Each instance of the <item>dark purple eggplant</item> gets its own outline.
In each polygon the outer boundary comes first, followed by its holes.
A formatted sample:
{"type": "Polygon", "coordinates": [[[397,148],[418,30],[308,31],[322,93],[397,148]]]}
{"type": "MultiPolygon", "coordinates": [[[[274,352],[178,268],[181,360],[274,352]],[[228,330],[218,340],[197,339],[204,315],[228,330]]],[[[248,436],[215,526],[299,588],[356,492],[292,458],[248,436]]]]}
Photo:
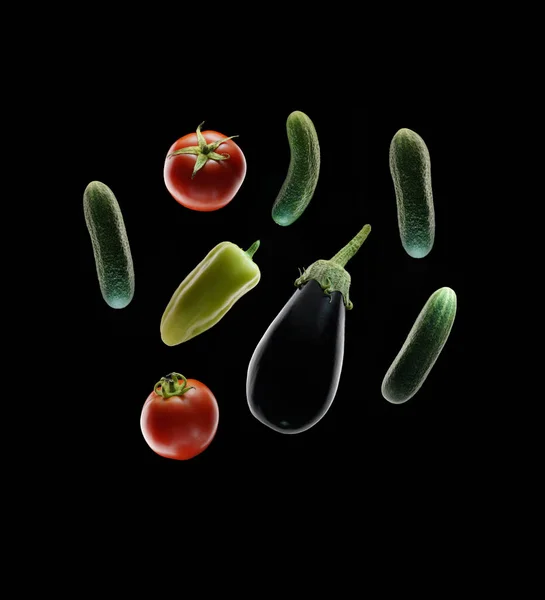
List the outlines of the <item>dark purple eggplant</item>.
{"type": "Polygon", "coordinates": [[[357,252],[372,228],[367,225],[339,252],[330,260],[318,260],[305,270],[295,282],[297,289],[267,329],[254,351],[248,367],[246,386],[247,400],[251,412],[259,421],[277,432],[288,434],[300,433],[314,426],[326,413],[334,400],[340,380],[344,356],[345,312],[354,306],[349,299],[350,275],[343,267],[357,252]]]}

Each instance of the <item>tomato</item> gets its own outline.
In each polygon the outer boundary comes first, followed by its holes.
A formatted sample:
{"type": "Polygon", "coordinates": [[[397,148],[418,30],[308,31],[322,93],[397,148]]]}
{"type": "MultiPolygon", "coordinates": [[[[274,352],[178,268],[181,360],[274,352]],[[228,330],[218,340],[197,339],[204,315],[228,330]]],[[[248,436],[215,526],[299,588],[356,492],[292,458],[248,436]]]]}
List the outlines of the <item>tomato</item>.
{"type": "Polygon", "coordinates": [[[211,443],[216,433],[219,419],[219,409],[215,396],[206,385],[194,379],[188,379],[177,373],[173,373],[159,380],[143,405],[140,422],[143,436],[150,448],[157,454],[163,457],[178,460],[190,459],[203,452],[211,443]]]}
{"type": "Polygon", "coordinates": [[[170,148],[164,162],[164,179],[166,187],[176,201],[187,208],[197,211],[207,212],[217,210],[227,205],[234,197],[243,183],[246,173],[246,159],[240,147],[231,139],[216,131],[210,130],[200,131],[201,123],[195,133],[188,134],[178,139],[170,148]]]}

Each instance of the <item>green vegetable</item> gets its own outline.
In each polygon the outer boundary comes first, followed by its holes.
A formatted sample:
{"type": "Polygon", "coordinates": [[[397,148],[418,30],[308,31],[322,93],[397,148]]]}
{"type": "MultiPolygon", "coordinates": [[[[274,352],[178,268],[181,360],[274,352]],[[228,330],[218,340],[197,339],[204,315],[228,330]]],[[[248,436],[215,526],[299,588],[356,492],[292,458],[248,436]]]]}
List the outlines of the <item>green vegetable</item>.
{"type": "Polygon", "coordinates": [[[398,223],[402,245],[410,256],[416,258],[423,258],[430,252],[433,246],[435,233],[435,221],[431,179],[431,165],[428,149],[422,138],[416,133],[408,129],[400,129],[394,136],[390,144],[389,161],[391,174],[394,184],[397,206],[398,223]]]}
{"type": "Polygon", "coordinates": [[[317,184],[320,167],[320,149],[316,130],[310,118],[302,112],[294,111],[289,115],[286,123],[288,140],[290,147],[291,157],[287,175],[273,205],[272,212],[272,218],[278,225],[287,226],[295,222],[303,213],[313,196],[317,184]]]}
{"type": "Polygon", "coordinates": [[[457,297],[454,291],[448,287],[442,287],[432,294],[421,311],[407,337],[401,349],[385,375],[382,385],[382,393],[385,399],[394,404],[404,403],[417,393],[423,384],[442,350],[449,336],[455,318],[457,306],[457,297]]]}
{"type": "Polygon", "coordinates": [[[257,240],[246,252],[231,242],[225,241],[216,245],[182,282],[175,291],[163,314],[160,327],[161,337],[165,344],[172,346],[185,342],[209,329],[222,319],[236,301],[257,285],[260,279],[260,269],[251,259],[261,243],[257,240]]]}
{"type": "Polygon", "coordinates": [[[100,288],[103,298],[111,308],[125,308],[131,301],[134,294],[134,271],[132,257],[123,217],[117,200],[111,189],[106,185],[98,181],[92,181],[85,189],[83,199],[85,220],[91,238],[100,288]]]}
{"type": "Polygon", "coordinates": [[[351,283],[351,274],[344,268],[346,264],[357,252],[367,238],[371,230],[371,225],[366,224],[351,241],[350,241],[336,254],[330,260],[321,259],[317,260],[301,273],[299,278],[295,280],[295,285],[299,288],[311,280],[315,280],[326,295],[330,295],[336,291],[340,292],[342,296],[344,305],[347,310],[352,310],[353,304],[349,297],[349,290],[351,283]]]}

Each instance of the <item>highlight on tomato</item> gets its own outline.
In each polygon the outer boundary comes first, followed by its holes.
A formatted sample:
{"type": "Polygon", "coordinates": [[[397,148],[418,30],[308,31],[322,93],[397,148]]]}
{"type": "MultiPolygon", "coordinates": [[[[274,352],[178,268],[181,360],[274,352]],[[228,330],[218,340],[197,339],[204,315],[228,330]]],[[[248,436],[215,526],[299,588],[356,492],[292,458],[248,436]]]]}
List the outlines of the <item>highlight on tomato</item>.
{"type": "Polygon", "coordinates": [[[166,376],[156,383],[153,390],[145,401],[141,413],[140,423],[143,436],[150,448],[157,454],[166,458],[178,460],[188,460],[200,454],[210,445],[216,434],[219,418],[218,404],[212,391],[203,383],[194,379],[187,379],[181,374],[174,372],[166,376]]]}
{"type": "Polygon", "coordinates": [[[193,133],[187,134],[177,140],[170,148],[164,162],[164,182],[172,197],[181,205],[194,211],[209,212],[218,210],[231,202],[243,183],[246,173],[246,160],[243,152],[233,140],[236,136],[226,137],[222,133],[212,130],[201,131],[202,122],[193,133]]]}

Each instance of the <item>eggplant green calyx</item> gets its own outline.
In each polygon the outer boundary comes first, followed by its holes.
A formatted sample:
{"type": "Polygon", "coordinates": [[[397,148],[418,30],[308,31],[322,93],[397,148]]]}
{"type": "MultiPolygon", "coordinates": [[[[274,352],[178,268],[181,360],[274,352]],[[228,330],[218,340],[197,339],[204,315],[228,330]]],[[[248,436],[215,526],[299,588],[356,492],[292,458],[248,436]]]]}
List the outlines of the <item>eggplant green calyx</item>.
{"type": "Polygon", "coordinates": [[[352,310],[353,304],[349,298],[349,289],[351,282],[351,275],[343,268],[346,264],[357,252],[371,231],[371,226],[367,223],[352,240],[337,253],[334,257],[329,260],[317,260],[301,273],[299,278],[295,282],[295,286],[300,287],[311,280],[316,280],[320,285],[325,294],[330,295],[333,291],[338,291],[342,293],[344,303],[347,310],[352,310]]]}
{"type": "Polygon", "coordinates": [[[227,153],[220,154],[215,152],[221,144],[238,136],[237,135],[228,137],[208,144],[201,132],[201,128],[204,123],[204,121],[197,127],[196,131],[198,142],[198,146],[191,146],[179,149],[169,154],[166,158],[171,158],[178,155],[187,154],[196,155],[197,157],[191,178],[193,179],[198,171],[203,168],[210,158],[211,159],[217,161],[221,161],[229,159],[230,155],[227,153]]]}
{"type": "Polygon", "coordinates": [[[195,389],[194,386],[187,386],[187,379],[181,374],[173,372],[161,378],[161,380],[155,384],[154,389],[155,393],[162,396],[165,400],[173,396],[181,396],[189,390],[191,389],[195,389]],[[182,379],[182,383],[178,382],[182,379]]]}

